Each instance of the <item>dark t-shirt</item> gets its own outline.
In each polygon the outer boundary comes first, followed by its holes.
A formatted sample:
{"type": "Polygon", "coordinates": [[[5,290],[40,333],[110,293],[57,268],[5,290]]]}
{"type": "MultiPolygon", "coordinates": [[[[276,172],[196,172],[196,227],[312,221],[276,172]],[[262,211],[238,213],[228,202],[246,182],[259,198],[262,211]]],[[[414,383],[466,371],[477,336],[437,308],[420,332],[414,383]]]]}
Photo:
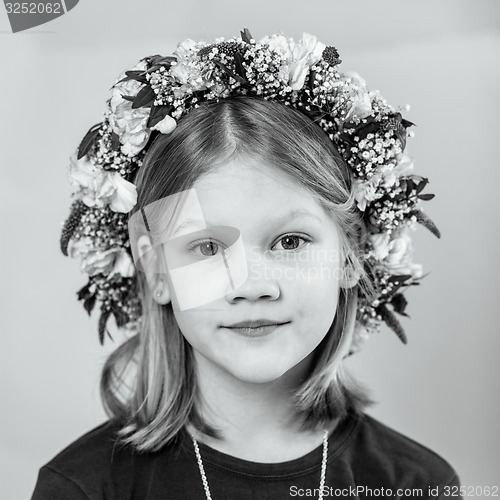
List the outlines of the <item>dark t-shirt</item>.
{"type": "MultiPolygon", "coordinates": [[[[186,433],[181,433],[175,442],[154,453],[135,454],[129,446],[116,445],[117,423],[107,422],[86,434],[70,445],[41,469],[32,500],[206,500],[205,494],[192,441],[186,433]]],[[[459,480],[451,466],[434,452],[382,424],[368,415],[350,415],[329,435],[328,456],[324,498],[458,498],[459,480]]],[[[300,458],[281,463],[265,464],[235,458],[200,443],[199,447],[213,500],[280,500],[298,498],[318,498],[323,447],[319,447],[300,458]]]]}

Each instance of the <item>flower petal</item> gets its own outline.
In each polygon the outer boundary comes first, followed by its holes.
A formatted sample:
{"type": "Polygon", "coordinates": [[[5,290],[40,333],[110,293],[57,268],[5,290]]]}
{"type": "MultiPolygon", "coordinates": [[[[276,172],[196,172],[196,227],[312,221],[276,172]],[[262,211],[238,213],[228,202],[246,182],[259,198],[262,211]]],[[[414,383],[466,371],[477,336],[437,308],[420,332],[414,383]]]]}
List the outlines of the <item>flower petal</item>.
{"type": "Polygon", "coordinates": [[[135,269],[134,264],[130,256],[127,251],[123,250],[116,254],[114,264],[112,269],[110,272],[110,276],[118,274],[124,277],[132,277],[135,273],[135,269]]]}
{"type": "Polygon", "coordinates": [[[387,257],[389,253],[389,235],[386,233],[378,233],[376,234],[371,234],[369,237],[373,247],[373,252],[375,259],[380,261],[387,257]]]}
{"type": "Polygon", "coordinates": [[[176,128],[177,124],[176,120],[171,117],[172,116],[166,115],[164,118],[151,128],[153,130],[157,130],[161,133],[164,134],[168,134],[174,130],[176,128]]]}
{"type": "Polygon", "coordinates": [[[77,186],[83,188],[87,188],[99,174],[103,170],[85,157],[81,157],[78,161],[75,153],[70,158],[70,163],[68,167],[68,174],[70,182],[73,186],[77,186]]]}
{"type": "Polygon", "coordinates": [[[115,173],[108,174],[115,187],[115,190],[110,200],[110,208],[116,212],[126,213],[130,212],[137,202],[137,193],[136,186],[132,183],[122,178],[118,173],[114,172],[115,173]]]}

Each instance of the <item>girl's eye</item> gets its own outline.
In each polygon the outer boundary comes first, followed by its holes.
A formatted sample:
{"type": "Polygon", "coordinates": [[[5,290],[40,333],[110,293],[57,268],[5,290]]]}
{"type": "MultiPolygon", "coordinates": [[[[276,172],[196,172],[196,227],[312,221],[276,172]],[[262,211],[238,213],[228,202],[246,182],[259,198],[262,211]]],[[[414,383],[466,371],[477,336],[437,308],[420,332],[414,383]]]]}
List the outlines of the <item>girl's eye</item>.
{"type": "Polygon", "coordinates": [[[306,243],[310,241],[304,237],[298,235],[290,234],[291,235],[286,235],[281,238],[280,239],[278,243],[281,243],[282,247],[281,249],[286,250],[294,250],[298,248],[300,244],[300,240],[302,240],[306,243]]]}
{"type": "Polygon", "coordinates": [[[188,246],[188,250],[192,251],[199,255],[198,250],[202,256],[211,257],[217,255],[220,249],[224,250],[226,247],[222,243],[215,240],[209,239],[201,240],[194,242],[188,246]]]}

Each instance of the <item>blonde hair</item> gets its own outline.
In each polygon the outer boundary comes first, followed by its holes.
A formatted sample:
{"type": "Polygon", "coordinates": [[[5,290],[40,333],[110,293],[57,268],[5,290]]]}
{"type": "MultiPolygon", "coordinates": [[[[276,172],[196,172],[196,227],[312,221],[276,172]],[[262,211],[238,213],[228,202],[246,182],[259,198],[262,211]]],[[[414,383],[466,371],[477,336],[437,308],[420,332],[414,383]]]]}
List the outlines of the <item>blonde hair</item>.
{"type": "MultiPolygon", "coordinates": [[[[342,361],[349,351],[355,325],[358,293],[373,294],[372,284],[364,269],[360,246],[365,236],[360,215],[356,208],[347,167],[332,142],[320,127],[300,112],[281,103],[254,97],[239,96],[201,105],[180,120],[176,129],[169,135],[159,135],[150,147],[137,177],[138,199],[135,211],[166,196],[189,189],[201,175],[237,157],[260,158],[291,176],[314,195],[326,212],[336,219],[341,239],[341,251],[346,267],[356,272],[360,280],[353,288],[341,288],[335,318],[328,332],[315,351],[314,368],[295,396],[297,415],[305,429],[342,418],[351,410],[360,410],[370,403],[365,390],[344,373],[342,361]]],[[[198,412],[199,398],[192,350],[178,327],[171,304],[161,305],[156,303],[143,273],[137,273],[138,291],[142,300],[143,314],[140,332],[122,344],[108,359],[103,369],[101,384],[101,393],[106,412],[123,422],[121,433],[122,439],[140,451],[155,451],[173,439],[188,422],[208,435],[220,437],[218,431],[207,425],[198,412]]]]}

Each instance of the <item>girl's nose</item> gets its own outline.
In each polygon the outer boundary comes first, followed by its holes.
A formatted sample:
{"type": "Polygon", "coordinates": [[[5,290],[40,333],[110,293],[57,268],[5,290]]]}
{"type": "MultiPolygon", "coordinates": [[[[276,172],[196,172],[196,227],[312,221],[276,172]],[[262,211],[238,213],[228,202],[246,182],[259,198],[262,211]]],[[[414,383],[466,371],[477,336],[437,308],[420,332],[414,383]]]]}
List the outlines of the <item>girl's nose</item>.
{"type": "Polygon", "coordinates": [[[279,298],[280,294],[279,277],[275,271],[280,270],[272,267],[272,263],[267,262],[263,256],[257,257],[254,252],[250,258],[247,258],[248,276],[245,282],[240,286],[226,295],[226,300],[231,303],[244,299],[255,301],[259,299],[271,300],[275,300],[279,298]]]}

